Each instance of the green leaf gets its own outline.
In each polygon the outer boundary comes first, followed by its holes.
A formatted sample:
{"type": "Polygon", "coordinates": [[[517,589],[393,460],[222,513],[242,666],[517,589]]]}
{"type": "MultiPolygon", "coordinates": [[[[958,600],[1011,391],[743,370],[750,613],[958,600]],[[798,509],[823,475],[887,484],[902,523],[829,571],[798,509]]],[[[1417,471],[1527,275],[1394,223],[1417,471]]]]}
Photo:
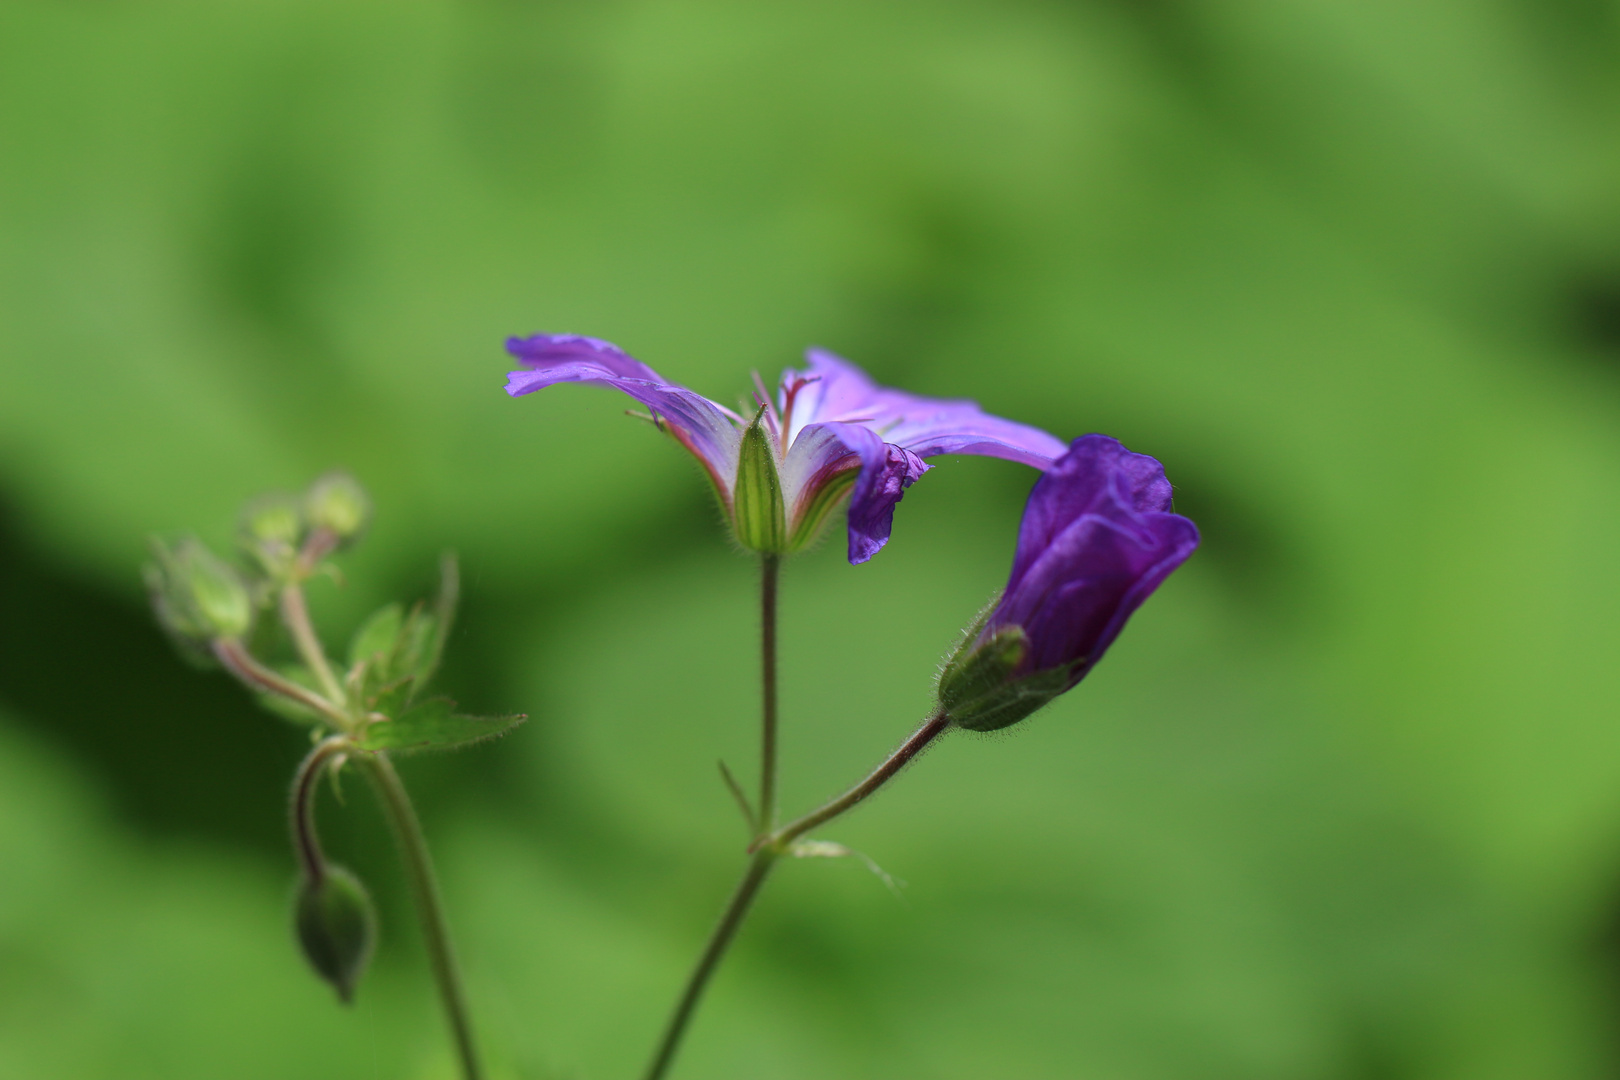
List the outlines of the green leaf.
{"type": "Polygon", "coordinates": [[[391,603],[374,612],[359,629],[352,640],[349,652],[349,663],[351,668],[365,661],[372,661],[380,655],[387,656],[393,653],[403,625],[404,615],[402,606],[397,603],[391,603]]]}
{"type": "Polygon", "coordinates": [[[459,602],[459,563],[455,552],[445,551],[440,556],[440,585],[434,601],[431,619],[432,634],[426,644],[420,665],[415,672],[419,686],[425,684],[435,672],[442,656],[459,602]]]}
{"type": "Polygon", "coordinates": [[[419,702],[394,719],[376,721],[367,726],[357,742],[365,750],[401,750],[450,749],[503,735],[528,718],[522,714],[491,717],[477,717],[455,714],[453,701],[444,697],[432,697],[419,702]]]}

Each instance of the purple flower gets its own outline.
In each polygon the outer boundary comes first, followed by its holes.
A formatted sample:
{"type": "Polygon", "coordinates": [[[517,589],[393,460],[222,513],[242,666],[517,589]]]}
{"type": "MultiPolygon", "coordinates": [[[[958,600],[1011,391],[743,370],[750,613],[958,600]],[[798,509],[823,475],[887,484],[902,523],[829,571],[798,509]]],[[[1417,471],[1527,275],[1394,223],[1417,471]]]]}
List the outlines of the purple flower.
{"type": "Polygon", "coordinates": [[[1121,631],[1127,619],[1166,578],[1192,554],[1200,539],[1192,521],[1169,511],[1172,489],[1158,460],[1128,451],[1119,441],[1098,434],[1081,437],[1036,483],[1026,506],[1009,581],[1002,595],[971,630],[942,672],[939,685],[940,706],[959,727],[992,731],[1015,723],[1077,683],[1094,666],[1121,631]]]}
{"type": "Polygon", "coordinates": [[[931,467],[922,459],[949,452],[1001,457],[1044,469],[1065,452],[1062,442],[1044,431],[986,414],[973,401],[926,398],[875,385],[859,368],[827,352],[809,350],[806,371],[784,371],[773,400],[756,376],[755,413],[749,418],[664,378],[606,341],[573,335],[538,335],[507,340],[507,350],[525,366],[509,375],[506,391],[515,397],[561,382],[593,383],[619,389],[645,406],[658,424],[686,447],[702,463],[742,543],[757,550],[776,553],[798,550],[812,541],[833,509],[848,495],[848,556],[851,563],[867,562],[889,539],[894,507],[907,487],[931,467]]]}

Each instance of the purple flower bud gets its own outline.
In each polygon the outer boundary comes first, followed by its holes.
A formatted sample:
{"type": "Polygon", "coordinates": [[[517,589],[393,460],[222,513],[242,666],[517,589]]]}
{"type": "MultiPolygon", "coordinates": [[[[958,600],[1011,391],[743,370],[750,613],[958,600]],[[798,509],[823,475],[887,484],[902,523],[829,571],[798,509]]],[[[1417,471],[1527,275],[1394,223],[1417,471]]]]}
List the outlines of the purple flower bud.
{"type": "Polygon", "coordinates": [[[1002,596],[970,630],[941,673],[938,690],[940,706],[958,726],[973,730],[994,730],[1015,723],[1076,684],[1100,659],[1136,608],[1195,550],[1200,537],[1191,520],[1169,512],[1172,489],[1157,459],[1129,451],[1115,439],[1091,434],[1075,441],[1034,486],[1023,517],[1011,575],[1002,596]]]}

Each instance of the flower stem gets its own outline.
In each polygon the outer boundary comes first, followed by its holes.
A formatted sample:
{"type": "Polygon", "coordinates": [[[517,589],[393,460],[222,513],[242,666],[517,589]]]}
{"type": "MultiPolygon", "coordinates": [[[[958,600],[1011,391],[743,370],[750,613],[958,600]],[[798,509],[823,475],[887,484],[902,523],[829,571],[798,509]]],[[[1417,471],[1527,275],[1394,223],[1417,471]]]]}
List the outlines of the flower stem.
{"type": "Polygon", "coordinates": [[[334,704],[315,692],[292,682],[273,670],[266,667],[250,653],[238,638],[214,639],[211,645],[214,655],[231,674],[250,687],[263,692],[279,694],[320,714],[342,730],[347,730],[352,724],[351,718],[334,704]]]}
{"type": "Polygon", "coordinates": [[[760,795],[758,814],[758,837],[763,838],[774,828],[776,808],[778,702],[777,679],[777,600],[781,557],[772,553],[761,556],[762,729],[760,795]]]}
{"type": "Polygon", "coordinates": [[[742,924],[755,898],[779,855],[775,848],[764,848],[755,853],[690,977],[645,1075],[645,1080],[660,1080],[666,1075],[706,985],[742,924]]]}
{"type": "Polygon", "coordinates": [[[290,822],[293,843],[302,873],[310,884],[318,886],[326,875],[326,863],[319,840],[314,818],[316,788],[324,767],[331,758],[348,748],[350,742],[345,735],[327,737],[316,745],[300,764],[295,775],[291,797],[290,822]]]}
{"type": "Polygon", "coordinates": [[[950,719],[941,712],[927,718],[912,735],[861,782],[816,810],[772,832],[762,833],[751,848],[752,858],[721,919],[712,934],[676,1006],[644,1080],[660,1080],[665,1076],[706,986],[736,934],[777,858],[788,852],[796,838],[853,808],[889,781],[950,727],[950,719]]]}
{"type": "Polygon", "coordinates": [[[842,814],[867,798],[896,775],[930,744],[950,728],[950,718],[942,713],[937,713],[925,720],[915,732],[865,779],[820,808],[795,820],[769,836],[764,844],[783,850],[800,836],[842,814]]]}
{"type": "Polygon", "coordinates": [[[301,585],[291,581],[282,588],[280,599],[280,614],[301,657],[314,674],[327,697],[341,704],[345,699],[345,694],[333,671],[325,652],[313,628],[301,585]]]}
{"type": "Polygon", "coordinates": [[[480,1080],[482,1075],[474,1045],[469,1013],[429,852],[417,817],[403,785],[390,760],[382,752],[356,755],[377,789],[401,851],[439,994],[454,1038],[464,1080],[480,1080]]]}

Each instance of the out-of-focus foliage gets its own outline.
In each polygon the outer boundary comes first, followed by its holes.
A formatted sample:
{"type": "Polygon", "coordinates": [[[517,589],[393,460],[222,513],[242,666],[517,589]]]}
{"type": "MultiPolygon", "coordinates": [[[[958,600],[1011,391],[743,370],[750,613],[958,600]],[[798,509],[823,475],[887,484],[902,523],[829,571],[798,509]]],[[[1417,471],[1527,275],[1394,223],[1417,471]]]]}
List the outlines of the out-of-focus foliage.
{"type": "MultiPolygon", "coordinates": [[[[1596,0],[914,3],[73,3],[17,0],[0,8],[0,491],[8,508],[0,584],[0,1077],[448,1077],[450,1064],[393,866],[350,857],[342,831],[378,828],[359,794],[325,813],[334,846],[380,893],[379,961],[351,1014],[303,972],[291,940],[280,792],[301,736],[171,656],[142,612],[137,571],[148,532],[192,529],[221,540],[244,497],[347,466],[375,493],[376,519],[339,588],[315,589],[326,624],[353,627],[386,596],[423,590],[440,547],[461,550],[469,600],[443,685],[474,708],[532,715],[511,738],[443,761],[411,761],[486,1039],[505,1076],[631,1076],[740,863],[744,837],[713,760],[750,771],[754,708],[753,569],[726,549],[696,470],[609,394],[562,387],[516,402],[501,394],[504,334],[569,330],[613,339],[670,377],[725,398],[820,343],[917,392],[963,396],[1066,437],[1102,430],[1161,458],[1207,540],[1078,690],[1007,738],[951,738],[874,804],[827,832],[910,883],[899,903],[853,860],[793,863],[778,877],[701,1014],[680,1073],[695,1077],[1576,1078],[1612,1071],[1620,836],[1620,568],[1620,12],[1596,0]]],[[[789,564],[784,584],[785,804],[798,810],[855,778],[926,709],[934,663],[1005,573],[1028,471],[999,462],[945,461],[906,496],[891,545],[867,567],[845,566],[835,542],[789,564]]]]}

